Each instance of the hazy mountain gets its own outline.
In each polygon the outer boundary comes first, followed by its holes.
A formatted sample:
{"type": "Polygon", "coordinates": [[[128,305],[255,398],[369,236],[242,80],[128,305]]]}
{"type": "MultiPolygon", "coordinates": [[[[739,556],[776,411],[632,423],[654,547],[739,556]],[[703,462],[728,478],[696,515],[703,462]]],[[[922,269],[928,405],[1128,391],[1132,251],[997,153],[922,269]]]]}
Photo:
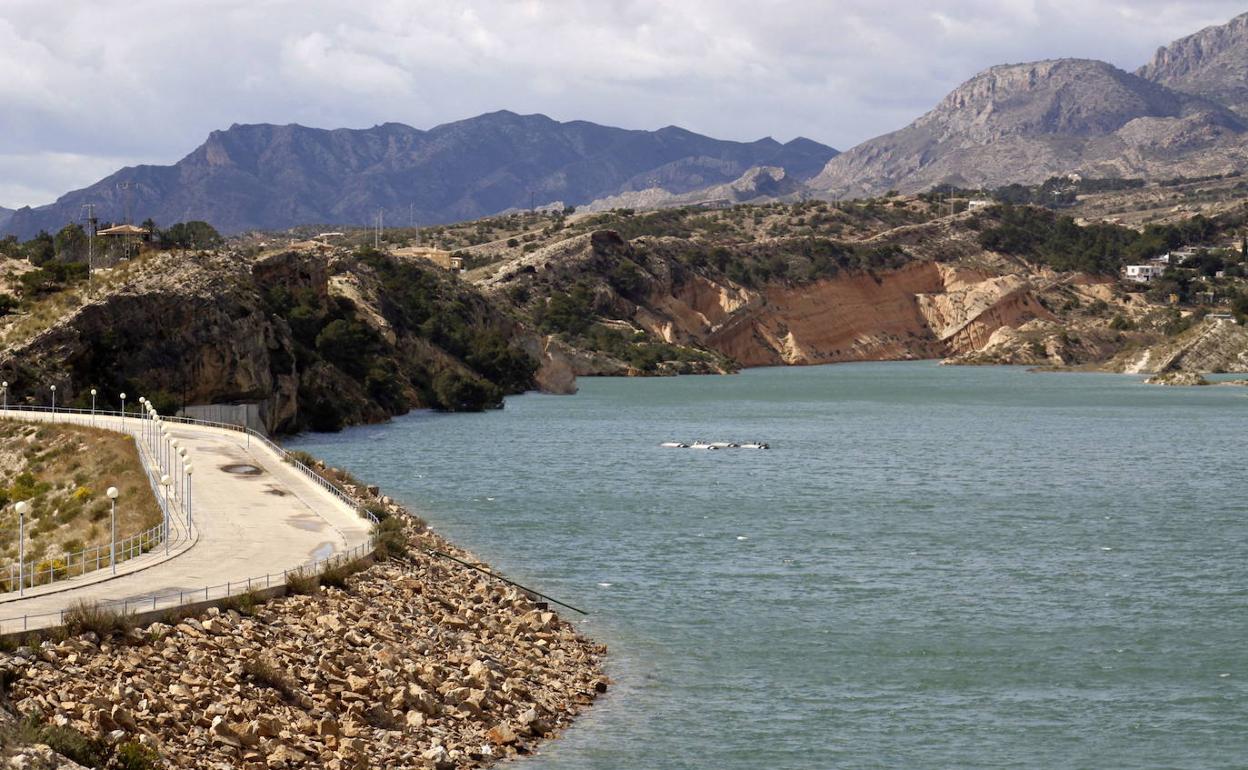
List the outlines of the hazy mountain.
{"type": "Polygon", "coordinates": [[[794,175],[787,173],[784,168],[763,166],[750,169],[737,179],[727,183],[714,185],[684,193],[673,193],[658,187],[622,193],[593,201],[581,209],[587,211],[604,211],[620,208],[654,209],[692,205],[731,205],[755,202],[799,199],[808,188],[794,175]]]}
{"type": "Polygon", "coordinates": [[[541,115],[520,115],[502,110],[424,131],[393,122],[367,129],[324,130],[294,125],[238,125],[211,134],[205,143],[173,166],[127,167],[90,187],[67,194],[51,205],[16,212],[6,228],[26,238],[41,229],[54,230],[79,217],[82,203],[95,203],[101,220],[154,218],[158,224],[193,219],[207,220],[226,233],[255,229],[281,229],[306,223],[367,224],[384,208],[386,225],[459,221],[511,209],[558,202],[575,206],[618,193],[656,187],[678,194],[735,180],[753,166],[778,166],[799,179],[813,177],[837,151],[801,138],[782,144],[769,138],[747,143],[716,140],[674,126],[652,131],[618,129],[581,121],[561,123],[541,115]]]}
{"type": "Polygon", "coordinates": [[[2,231],[9,221],[14,213],[14,210],[8,209],[0,206],[0,231],[2,231]]]}
{"type": "Polygon", "coordinates": [[[1223,25],[1210,27],[1159,49],[1151,62],[1138,70],[1138,75],[1176,90],[1204,96],[1222,103],[1244,116],[1248,116],[1248,12],[1223,25]]]}
{"type": "Polygon", "coordinates": [[[875,194],[891,188],[913,192],[946,182],[967,186],[994,186],[1014,182],[1036,182],[1053,175],[1076,171],[1096,176],[1143,176],[1214,173],[1246,167],[1245,121],[1225,107],[1207,99],[1176,91],[1099,61],[1062,59],[992,67],[952,91],[936,108],[903,129],[866,142],[830,160],[823,172],[810,183],[813,188],[835,195],[875,194]]]}

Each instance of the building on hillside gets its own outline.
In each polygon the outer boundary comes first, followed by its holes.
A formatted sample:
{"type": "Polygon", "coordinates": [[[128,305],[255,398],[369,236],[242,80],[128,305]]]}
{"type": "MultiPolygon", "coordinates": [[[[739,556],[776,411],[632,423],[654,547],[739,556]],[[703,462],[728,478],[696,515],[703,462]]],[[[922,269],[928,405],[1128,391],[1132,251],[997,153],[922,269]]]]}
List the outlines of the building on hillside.
{"type": "Polygon", "coordinates": [[[439,249],[424,247],[406,247],[393,250],[394,256],[424,259],[437,265],[451,272],[461,272],[464,267],[462,257],[452,252],[439,249]]]}
{"type": "Polygon", "coordinates": [[[1162,265],[1152,264],[1145,265],[1127,265],[1124,271],[1126,279],[1132,281],[1139,283],[1147,283],[1160,277],[1165,271],[1166,267],[1162,265]]]}
{"type": "Polygon", "coordinates": [[[102,252],[105,256],[106,263],[111,264],[120,259],[128,259],[138,253],[142,242],[148,240],[152,233],[146,228],[131,224],[121,224],[95,231],[95,235],[104,239],[102,252]]]}
{"type": "Polygon", "coordinates": [[[993,201],[989,199],[976,198],[978,199],[973,199],[968,202],[968,210],[974,210],[986,208],[993,205],[993,201]]]}

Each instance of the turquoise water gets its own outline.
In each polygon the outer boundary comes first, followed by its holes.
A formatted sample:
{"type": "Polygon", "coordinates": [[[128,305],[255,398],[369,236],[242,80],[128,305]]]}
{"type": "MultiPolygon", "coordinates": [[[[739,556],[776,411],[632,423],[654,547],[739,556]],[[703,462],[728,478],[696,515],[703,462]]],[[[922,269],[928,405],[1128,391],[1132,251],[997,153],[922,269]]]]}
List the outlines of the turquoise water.
{"type": "Polygon", "coordinates": [[[505,411],[475,415],[412,414],[387,424],[291,441],[372,481],[425,515],[437,529],[515,578],[591,612],[582,629],[611,647],[612,691],[571,730],[522,767],[532,770],[675,768],[1240,768],[1248,766],[1248,494],[1244,481],[1247,390],[1232,387],[1158,388],[1115,374],[1034,374],[1014,368],[951,368],[926,362],[750,370],[732,378],[584,379],[577,397],[530,395],[509,399],[505,411]],[[660,449],[663,439],[769,440],[768,452],[660,449]]]}

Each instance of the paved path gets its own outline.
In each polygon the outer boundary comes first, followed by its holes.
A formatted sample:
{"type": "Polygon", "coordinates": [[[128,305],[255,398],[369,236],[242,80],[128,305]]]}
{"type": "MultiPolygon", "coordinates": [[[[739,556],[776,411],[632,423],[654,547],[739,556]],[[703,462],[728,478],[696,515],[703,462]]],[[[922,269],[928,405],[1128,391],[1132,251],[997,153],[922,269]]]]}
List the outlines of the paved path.
{"type": "MultiPolygon", "coordinates": [[[[194,467],[192,488],[193,536],[187,541],[182,527],[180,553],[165,559],[163,549],[119,566],[131,570],[114,578],[94,573],[46,588],[59,590],[18,599],[14,593],[0,595],[0,633],[59,624],[60,611],[81,600],[97,602],[124,601],[136,609],[152,609],[152,596],[163,597],[157,607],[178,606],[180,593],[189,601],[203,598],[207,586],[211,597],[224,595],[226,583],[237,589],[239,582],[271,574],[276,585],[284,572],[309,562],[365,546],[372,527],[351,506],[288,463],[262,441],[228,429],[165,422],[172,435],[184,446],[194,467]],[[225,470],[232,465],[254,466],[260,471],[252,476],[225,470]]],[[[97,427],[139,432],[144,424],[136,417],[112,417],[97,418],[97,427]]],[[[10,412],[8,417],[45,421],[54,419],[50,413],[10,412]]],[[[56,420],[80,422],[80,418],[57,415],[56,420]]]]}

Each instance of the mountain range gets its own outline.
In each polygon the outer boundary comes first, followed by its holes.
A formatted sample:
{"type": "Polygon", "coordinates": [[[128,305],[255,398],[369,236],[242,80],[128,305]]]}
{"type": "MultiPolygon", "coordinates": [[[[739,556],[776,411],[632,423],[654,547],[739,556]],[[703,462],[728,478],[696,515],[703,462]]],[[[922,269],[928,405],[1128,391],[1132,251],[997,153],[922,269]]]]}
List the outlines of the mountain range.
{"type": "Polygon", "coordinates": [[[824,196],[841,197],[878,194],[891,188],[910,193],[945,183],[968,187],[991,187],[1013,183],[1036,183],[1056,174],[1079,173],[1086,176],[1157,178],[1212,175],[1248,170],[1248,13],[1221,26],[1211,27],[1158,50],[1152,62],[1131,73],[1096,60],[1062,59],[991,67],[950,92],[934,109],[902,129],[865,142],[834,158],[809,185],[824,196]]]}
{"type": "Polygon", "coordinates": [[[361,225],[371,223],[382,209],[390,226],[461,221],[513,209],[584,204],[599,198],[658,185],[677,194],[732,181],[756,166],[775,166],[802,180],[816,175],[837,150],[800,137],[784,144],[768,138],[748,143],[716,140],[674,126],[652,131],[617,129],[583,121],[559,122],[544,116],[498,111],[424,131],[393,122],[366,129],[325,130],[295,125],[237,125],[211,134],[205,143],[172,166],[147,165],[125,168],[87,188],[69,193],[50,205],[16,210],[6,228],[24,238],[42,230],[53,231],[80,217],[82,204],[95,203],[97,216],[105,220],[153,218],[159,224],[195,219],[207,220],[223,232],[284,229],[299,224],[361,225]]]}
{"type": "Polygon", "coordinates": [[[206,142],[174,165],[127,167],[89,187],[66,194],[51,205],[0,213],[0,231],[26,237],[80,219],[82,204],[93,203],[102,220],[153,218],[159,224],[202,218],[226,233],[282,229],[301,224],[368,225],[382,209],[389,225],[446,223],[535,206],[658,208],[717,200],[730,203],[801,197],[843,198],[876,195],[887,191],[918,192],[942,183],[974,188],[1036,182],[1069,172],[1094,177],[1172,178],[1248,172],[1248,13],[1161,47],[1151,61],[1132,73],[1097,60],[1059,59],[991,67],[953,90],[935,108],[900,130],[867,141],[843,153],[811,140],[737,142],[718,140],[673,127],[646,132],[502,111],[422,130],[393,122],[367,129],[324,130],[294,125],[238,125],[211,134],[206,142]]]}

